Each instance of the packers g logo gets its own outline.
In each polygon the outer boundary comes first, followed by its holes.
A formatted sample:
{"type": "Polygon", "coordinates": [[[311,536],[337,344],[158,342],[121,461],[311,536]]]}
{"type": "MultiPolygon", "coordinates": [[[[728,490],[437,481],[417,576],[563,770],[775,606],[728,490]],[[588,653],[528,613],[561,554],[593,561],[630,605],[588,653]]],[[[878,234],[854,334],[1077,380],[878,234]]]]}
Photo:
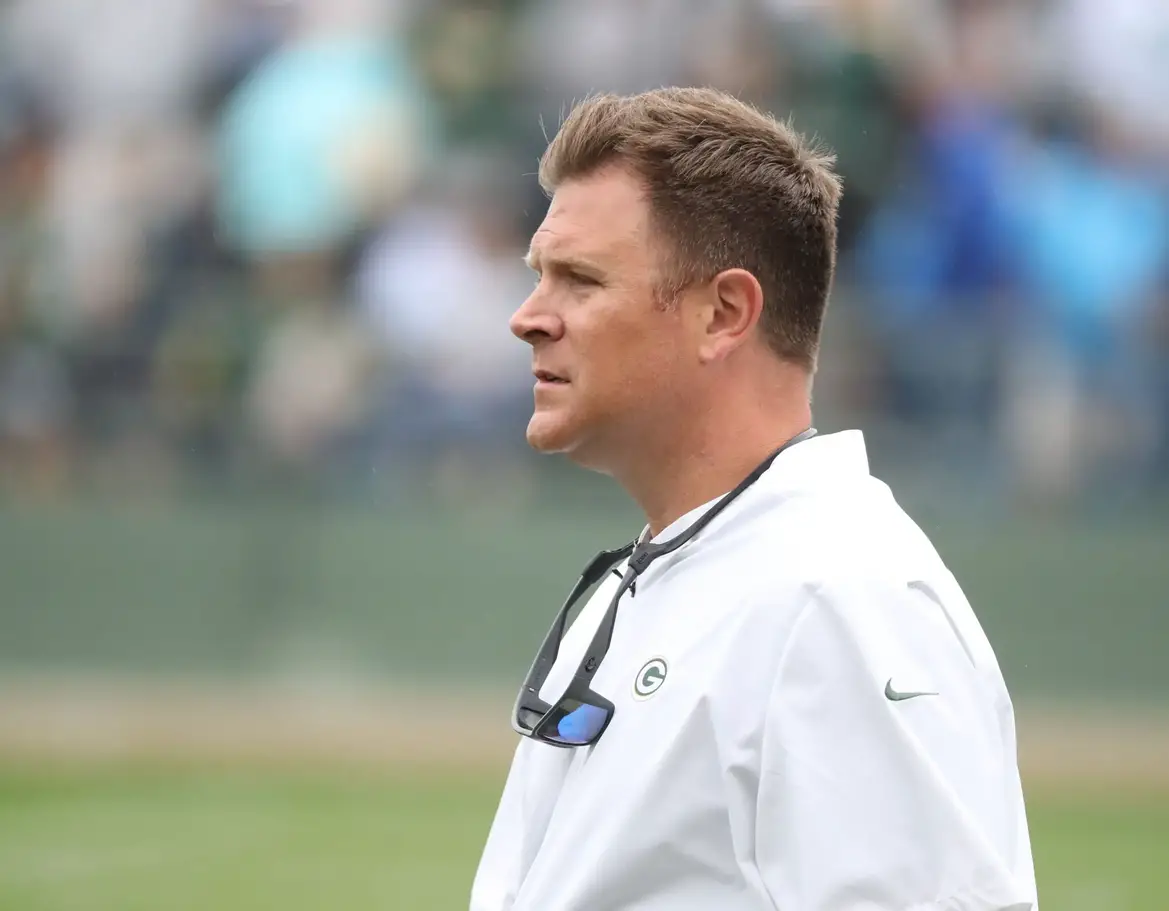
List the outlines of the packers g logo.
{"type": "Polygon", "coordinates": [[[647,699],[658,691],[664,683],[667,675],[668,665],[664,658],[656,657],[646,662],[637,673],[633,684],[634,697],[638,699],[647,699]]]}

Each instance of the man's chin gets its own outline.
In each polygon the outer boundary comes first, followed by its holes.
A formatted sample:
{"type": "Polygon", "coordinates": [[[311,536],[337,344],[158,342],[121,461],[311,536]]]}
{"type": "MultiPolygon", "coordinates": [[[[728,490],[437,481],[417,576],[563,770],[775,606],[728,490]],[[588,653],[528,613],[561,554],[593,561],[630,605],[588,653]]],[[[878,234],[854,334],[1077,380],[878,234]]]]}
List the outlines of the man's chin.
{"type": "Polygon", "coordinates": [[[598,441],[593,435],[585,436],[583,427],[566,421],[554,421],[537,412],[529,423],[526,435],[527,442],[532,449],[543,454],[560,454],[579,467],[606,474],[611,473],[603,449],[597,445],[598,441]]]}
{"type": "Polygon", "coordinates": [[[552,454],[569,452],[573,447],[574,436],[573,429],[568,422],[557,420],[548,415],[537,412],[530,420],[526,432],[526,440],[530,447],[539,453],[552,454]]]}

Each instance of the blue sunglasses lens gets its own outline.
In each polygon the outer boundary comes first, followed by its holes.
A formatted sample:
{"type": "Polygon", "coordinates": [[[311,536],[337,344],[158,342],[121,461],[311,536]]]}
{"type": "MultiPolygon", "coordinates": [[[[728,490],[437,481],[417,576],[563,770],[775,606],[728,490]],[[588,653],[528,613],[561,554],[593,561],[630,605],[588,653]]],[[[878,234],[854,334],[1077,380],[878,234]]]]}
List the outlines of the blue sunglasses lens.
{"type": "Polygon", "coordinates": [[[589,743],[602,731],[609,717],[609,709],[577,702],[569,702],[557,708],[566,713],[557,723],[555,739],[567,744],[582,745],[589,743]]]}

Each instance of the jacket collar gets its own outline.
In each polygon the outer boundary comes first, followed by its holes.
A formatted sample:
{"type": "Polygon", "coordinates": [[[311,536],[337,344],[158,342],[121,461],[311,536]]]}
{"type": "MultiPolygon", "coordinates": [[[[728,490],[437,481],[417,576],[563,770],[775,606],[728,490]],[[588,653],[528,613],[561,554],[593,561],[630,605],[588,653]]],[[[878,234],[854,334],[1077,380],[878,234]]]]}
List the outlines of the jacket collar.
{"type": "MultiPolygon", "coordinates": [[[[869,475],[870,469],[863,433],[858,430],[849,430],[830,434],[818,435],[798,443],[781,453],[752,487],[742,493],[740,499],[746,501],[761,492],[777,493],[801,490],[840,483],[869,475]]],[[[656,543],[666,541],[685,531],[720,499],[721,495],[688,512],[673,522],[652,540],[656,543]]],[[[648,539],[649,530],[647,525],[639,537],[639,542],[648,539]]]]}

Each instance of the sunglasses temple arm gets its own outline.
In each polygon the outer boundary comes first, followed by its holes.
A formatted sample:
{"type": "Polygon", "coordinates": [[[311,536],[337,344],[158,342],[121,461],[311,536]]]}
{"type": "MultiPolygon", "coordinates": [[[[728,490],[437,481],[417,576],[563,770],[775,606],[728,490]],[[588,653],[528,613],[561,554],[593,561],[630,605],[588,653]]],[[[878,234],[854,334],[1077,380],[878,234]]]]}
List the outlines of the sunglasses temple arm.
{"type": "Polygon", "coordinates": [[[529,674],[530,688],[538,691],[558,656],[559,648],[568,614],[574,604],[591,584],[587,568],[570,593],[557,615],[542,644],[529,674]]]}
{"type": "Polygon", "coordinates": [[[614,632],[616,612],[621,597],[637,577],[637,570],[630,566],[625,573],[607,608],[606,612],[598,626],[581,664],[581,669],[576,676],[587,679],[599,663],[601,656],[607,652],[614,632]],[[591,661],[592,667],[588,667],[591,661]]]}

